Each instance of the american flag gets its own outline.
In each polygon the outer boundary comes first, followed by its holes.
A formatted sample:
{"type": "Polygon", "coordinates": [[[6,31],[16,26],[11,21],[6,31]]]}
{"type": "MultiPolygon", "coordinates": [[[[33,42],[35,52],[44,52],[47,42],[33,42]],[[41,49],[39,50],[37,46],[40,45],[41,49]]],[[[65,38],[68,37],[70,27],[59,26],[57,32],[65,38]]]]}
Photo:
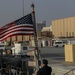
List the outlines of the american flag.
{"type": "Polygon", "coordinates": [[[0,41],[2,41],[7,38],[15,35],[34,35],[34,29],[32,20],[32,16],[31,13],[21,18],[10,23],[5,25],[0,28],[0,41]]]}

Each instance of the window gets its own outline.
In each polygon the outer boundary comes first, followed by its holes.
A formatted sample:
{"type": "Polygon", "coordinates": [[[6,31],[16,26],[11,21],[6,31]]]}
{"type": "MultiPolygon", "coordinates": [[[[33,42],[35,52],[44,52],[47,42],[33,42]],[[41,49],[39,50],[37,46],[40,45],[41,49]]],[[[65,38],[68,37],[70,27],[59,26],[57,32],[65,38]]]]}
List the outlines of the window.
{"type": "Polygon", "coordinates": [[[74,37],[74,32],[72,32],[72,37],[74,37]]]}
{"type": "Polygon", "coordinates": [[[55,44],[61,44],[63,42],[55,42],[55,44]]]}
{"type": "Polygon", "coordinates": [[[66,32],[66,36],[68,37],[68,32],[66,32]]]}
{"type": "Polygon", "coordinates": [[[0,47],[4,47],[4,45],[0,45],[0,47]]]}
{"type": "Polygon", "coordinates": [[[61,38],[62,36],[62,32],[60,32],[61,38]]]}
{"type": "Polygon", "coordinates": [[[70,38],[71,36],[71,31],[69,34],[70,38]]]}
{"type": "Polygon", "coordinates": [[[65,43],[67,42],[62,42],[65,43]]]}

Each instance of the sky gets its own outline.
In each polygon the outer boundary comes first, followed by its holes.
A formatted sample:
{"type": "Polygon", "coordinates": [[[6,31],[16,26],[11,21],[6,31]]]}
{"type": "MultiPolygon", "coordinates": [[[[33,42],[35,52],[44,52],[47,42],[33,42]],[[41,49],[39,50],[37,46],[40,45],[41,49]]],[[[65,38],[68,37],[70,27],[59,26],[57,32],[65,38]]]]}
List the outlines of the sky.
{"type": "MultiPolygon", "coordinates": [[[[57,19],[64,18],[68,17],[75,16],[75,0],[24,0],[24,15],[26,15],[30,13],[31,11],[31,6],[30,8],[32,1],[34,3],[35,7],[35,13],[36,19],[36,23],[40,23],[42,21],[46,21],[46,25],[49,26],[51,25],[51,21],[57,19]]],[[[2,26],[18,19],[22,17],[23,15],[23,0],[0,0],[0,26],[2,26]]]]}

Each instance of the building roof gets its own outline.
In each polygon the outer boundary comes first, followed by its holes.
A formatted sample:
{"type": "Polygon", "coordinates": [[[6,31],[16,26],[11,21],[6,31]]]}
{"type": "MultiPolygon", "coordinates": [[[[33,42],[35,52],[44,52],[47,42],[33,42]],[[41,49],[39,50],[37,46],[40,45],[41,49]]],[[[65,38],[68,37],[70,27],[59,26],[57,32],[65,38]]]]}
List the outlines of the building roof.
{"type": "Polygon", "coordinates": [[[42,32],[45,31],[52,31],[52,26],[48,27],[43,27],[42,32]]]}

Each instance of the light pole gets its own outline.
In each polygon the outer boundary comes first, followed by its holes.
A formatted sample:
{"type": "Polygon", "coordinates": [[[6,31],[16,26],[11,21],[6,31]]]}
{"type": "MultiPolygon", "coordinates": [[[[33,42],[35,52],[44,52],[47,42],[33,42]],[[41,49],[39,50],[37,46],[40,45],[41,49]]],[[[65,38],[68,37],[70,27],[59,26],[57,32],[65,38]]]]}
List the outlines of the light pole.
{"type": "Polygon", "coordinates": [[[23,1],[23,17],[24,15],[24,0],[23,1]]]}
{"type": "MultiPolygon", "coordinates": [[[[22,1],[23,3],[23,17],[24,15],[24,0],[22,1]]],[[[24,41],[24,36],[22,34],[22,41],[24,41]]]]}

